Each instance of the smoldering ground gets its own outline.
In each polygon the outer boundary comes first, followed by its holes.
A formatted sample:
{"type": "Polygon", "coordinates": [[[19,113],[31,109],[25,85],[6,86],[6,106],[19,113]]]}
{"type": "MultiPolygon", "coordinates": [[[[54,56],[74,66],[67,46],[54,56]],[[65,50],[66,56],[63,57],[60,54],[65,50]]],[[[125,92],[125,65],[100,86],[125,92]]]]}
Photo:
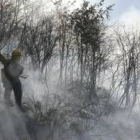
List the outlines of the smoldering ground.
{"type": "MultiPolygon", "coordinates": [[[[24,97],[24,102],[28,103],[28,106],[30,106],[30,111],[26,113],[21,113],[16,107],[12,107],[8,109],[5,108],[2,100],[3,92],[1,95],[0,121],[0,140],[18,140],[22,139],[37,140],[67,140],[100,140],[133,140],[138,140],[140,136],[139,134],[140,128],[140,122],[138,113],[127,109],[119,109],[113,108],[113,110],[108,113],[107,110],[113,106],[113,100],[111,104],[110,102],[110,106],[101,108],[107,113],[102,114],[96,121],[92,119],[92,114],[89,114],[86,109],[82,109],[79,113],[75,113],[79,111],[78,103],[79,103],[78,99],[74,100],[66,88],[61,88],[61,92],[55,93],[47,93],[44,83],[39,80],[40,75],[39,72],[34,72],[36,73],[31,72],[28,81],[23,81],[23,90],[27,84],[24,97]],[[46,103],[43,100],[44,94],[45,92],[48,99],[46,103]],[[34,95],[34,101],[35,102],[31,103],[31,99],[34,95]],[[68,96],[63,97],[64,93],[69,94],[68,96]],[[90,116],[91,119],[87,119],[86,116],[90,116]],[[34,79],[32,75],[37,75],[34,79]],[[32,90],[30,90],[35,88],[36,92],[32,90]],[[28,90],[28,97],[26,94],[28,90]],[[71,106],[75,106],[75,110],[73,107],[71,106]],[[78,116],[82,114],[82,117],[78,116]],[[30,100],[26,99],[30,98],[30,100]],[[29,94],[32,93],[30,96],[29,94]]],[[[102,98],[99,103],[104,103],[106,99],[102,98]]],[[[56,87],[54,83],[54,91],[56,87]]]]}
{"type": "Polygon", "coordinates": [[[30,138],[29,133],[28,133],[26,124],[27,118],[21,114],[17,111],[13,109],[8,110],[4,109],[5,110],[0,111],[1,112],[0,119],[0,139],[3,140],[18,140],[24,138],[30,138]]]}

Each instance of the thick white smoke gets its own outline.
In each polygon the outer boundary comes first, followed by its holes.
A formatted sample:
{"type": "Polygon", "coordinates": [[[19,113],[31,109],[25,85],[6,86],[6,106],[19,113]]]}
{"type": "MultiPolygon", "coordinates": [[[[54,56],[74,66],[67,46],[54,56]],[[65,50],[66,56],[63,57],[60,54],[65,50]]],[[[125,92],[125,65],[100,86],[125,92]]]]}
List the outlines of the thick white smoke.
{"type": "MultiPolygon", "coordinates": [[[[140,117],[136,111],[124,110],[117,109],[108,114],[104,114],[97,122],[97,123],[91,121],[89,125],[89,129],[88,127],[82,135],[82,139],[80,135],[75,134],[75,127],[82,127],[83,124],[77,124],[79,123],[74,121],[77,120],[73,117],[70,119],[67,115],[66,120],[66,121],[70,121],[74,123],[75,123],[74,127],[66,126],[71,124],[67,122],[63,124],[63,129],[61,128],[62,126],[58,123],[61,126],[57,127],[51,127],[47,125],[43,124],[44,125],[35,124],[32,117],[27,113],[22,113],[17,110],[16,107],[11,107],[11,108],[7,110],[4,106],[3,101],[3,87],[1,91],[0,116],[0,140],[19,140],[24,138],[31,139],[35,139],[35,137],[39,139],[47,138],[49,133],[51,129],[53,129],[54,135],[54,140],[59,140],[59,138],[63,138],[59,136],[60,132],[64,131],[62,135],[65,140],[68,135],[70,136],[66,139],[75,140],[79,140],[81,139],[86,140],[90,140],[94,139],[99,140],[138,140],[140,136],[139,134],[140,128],[140,124],[139,117],[140,117]]],[[[43,98],[46,93],[46,98],[49,98],[48,102],[53,101],[53,95],[52,97],[53,92],[48,92],[47,94],[48,88],[46,85],[40,72],[28,71],[27,74],[30,75],[27,80],[22,80],[23,85],[24,101],[29,97],[35,96],[34,97],[34,99],[42,104],[45,99],[43,98]]],[[[75,104],[76,102],[70,95],[69,96],[65,96],[65,101],[62,102],[71,102],[71,104],[75,104]]],[[[65,94],[61,94],[62,93],[69,94],[69,91],[61,89],[61,93],[60,93],[60,87],[58,91],[56,94],[62,96],[65,94]]],[[[60,114],[62,111],[64,116],[66,110],[61,109],[55,114],[58,118],[60,114]]],[[[56,86],[58,84],[48,83],[52,86],[50,87],[54,87],[54,91],[56,92],[56,86]]],[[[58,78],[59,77],[53,76],[53,73],[51,76],[54,82],[54,78],[57,82],[58,78]]],[[[56,106],[52,102],[52,106],[56,106]]],[[[48,107],[52,108],[51,106],[48,107]]],[[[64,99],[63,96],[62,99],[64,99]]],[[[13,97],[13,92],[12,95],[13,97]]],[[[13,101],[14,103],[14,98],[13,101]]],[[[54,125],[53,123],[52,126],[54,125]]]]}

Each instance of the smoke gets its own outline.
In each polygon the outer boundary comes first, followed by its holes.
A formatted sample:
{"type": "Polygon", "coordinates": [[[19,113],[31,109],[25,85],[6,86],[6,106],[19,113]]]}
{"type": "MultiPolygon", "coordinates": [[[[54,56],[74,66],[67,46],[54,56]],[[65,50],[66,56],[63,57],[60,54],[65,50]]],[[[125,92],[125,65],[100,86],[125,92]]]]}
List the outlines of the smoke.
{"type": "Polygon", "coordinates": [[[45,82],[44,76],[38,71],[28,70],[25,73],[29,75],[28,79],[22,79],[24,97],[23,102],[30,98],[34,97],[35,102],[32,105],[37,105],[36,111],[33,108],[25,113],[21,113],[15,106],[8,109],[4,108],[3,97],[3,89],[1,90],[0,113],[0,140],[19,140],[23,139],[36,140],[40,140],[44,139],[49,140],[106,140],[138,140],[140,137],[139,133],[140,129],[140,117],[137,111],[133,111],[128,109],[113,108],[113,104],[114,100],[110,99],[111,101],[108,102],[107,92],[103,89],[100,94],[100,104],[104,104],[101,112],[107,112],[102,114],[99,118],[95,119],[88,119],[83,116],[91,116],[95,114],[90,114],[87,110],[83,110],[79,113],[73,113],[80,109],[82,102],[81,98],[78,98],[70,93],[69,88],[59,88],[57,83],[58,79],[57,73],[51,73],[50,77],[53,77],[45,82]],[[110,106],[106,106],[107,102],[109,103],[110,102],[110,106]],[[37,106],[38,101],[41,107],[37,106]],[[43,115],[44,119],[40,117],[43,115]],[[48,87],[50,88],[48,91],[48,87]]]}
{"type": "Polygon", "coordinates": [[[19,140],[25,138],[31,139],[30,138],[30,137],[28,133],[26,121],[27,118],[19,111],[15,108],[12,108],[8,109],[0,110],[0,140],[19,140]]]}
{"type": "Polygon", "coordinates": [[[137,140],[139,139],[139,123],[138,114],[129,114],[130,110],[125,111],[125,110],[120,111],[119,109],[119,111],[113,114],[108,116],[109,117],[104,117],[99,123],[96,128],[94,132],[93,130],[93,136],[97,137],[98,139],[105,140],[137,140]]]}

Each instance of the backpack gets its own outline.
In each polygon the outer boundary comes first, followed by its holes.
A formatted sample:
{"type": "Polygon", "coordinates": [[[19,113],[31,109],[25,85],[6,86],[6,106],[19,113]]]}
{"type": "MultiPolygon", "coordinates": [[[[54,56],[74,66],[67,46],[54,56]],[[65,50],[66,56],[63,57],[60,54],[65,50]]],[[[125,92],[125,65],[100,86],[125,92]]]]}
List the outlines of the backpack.
{"type": "Polygon", "coordinates": [[[3,69],[2,67],[1,72],[1,81],[4,82],[6,78],[5,77],[4,67],[3,69]]]}

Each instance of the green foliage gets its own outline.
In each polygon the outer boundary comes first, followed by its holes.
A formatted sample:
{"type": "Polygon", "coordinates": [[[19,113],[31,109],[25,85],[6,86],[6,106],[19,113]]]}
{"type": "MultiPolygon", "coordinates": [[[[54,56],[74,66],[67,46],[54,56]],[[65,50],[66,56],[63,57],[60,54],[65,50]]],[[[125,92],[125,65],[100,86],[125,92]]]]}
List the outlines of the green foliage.
{"type": "Polygon", "coordinates": [[[81,8],[79,8],[72,12],[71,17],[71,22],[75,36],[75,42],[77,49],[77,55],[80,68],[81,83],[83,84],[83,80],[88,83],[89,95],[89,99],[96,98],[97,98],[96,89],[96,87],[97,75],[100,74],[101,70],[106,59],[105,60],[105,55],[103,51],[101,51],[107,48],[103,47],[105,48],[102,47],[105,46],[105,41],[104,39],[106,28],[105,20],[109,18],[109,13],[113,5],[111,5],[106,8],[104,8],[104,0],[101,0],[101,2],[97,4],[91,5],[89,2],[85,1],[84,2],[81,8]]]}
{"type": "Polygon", "coordinates": [[[101,31],[101,27],[103,26],[105,18],[109,18],[109,11],[111,10],[112,6],[110,6],[105,9],[103,9],[103,2],[105,1],[102,1],[98,4],[92,5],[91,6],[89,2],[85,1],[83,4],[82,8],[78,9],[72,13],[72,18],[71,22],[72,22],[74,28],[74,32],[75,32],[77,36],[80,36],[80,40],[81,38],[83,44],[86,45],[100,44],[100,39],[99,41],[101,31]]]}

